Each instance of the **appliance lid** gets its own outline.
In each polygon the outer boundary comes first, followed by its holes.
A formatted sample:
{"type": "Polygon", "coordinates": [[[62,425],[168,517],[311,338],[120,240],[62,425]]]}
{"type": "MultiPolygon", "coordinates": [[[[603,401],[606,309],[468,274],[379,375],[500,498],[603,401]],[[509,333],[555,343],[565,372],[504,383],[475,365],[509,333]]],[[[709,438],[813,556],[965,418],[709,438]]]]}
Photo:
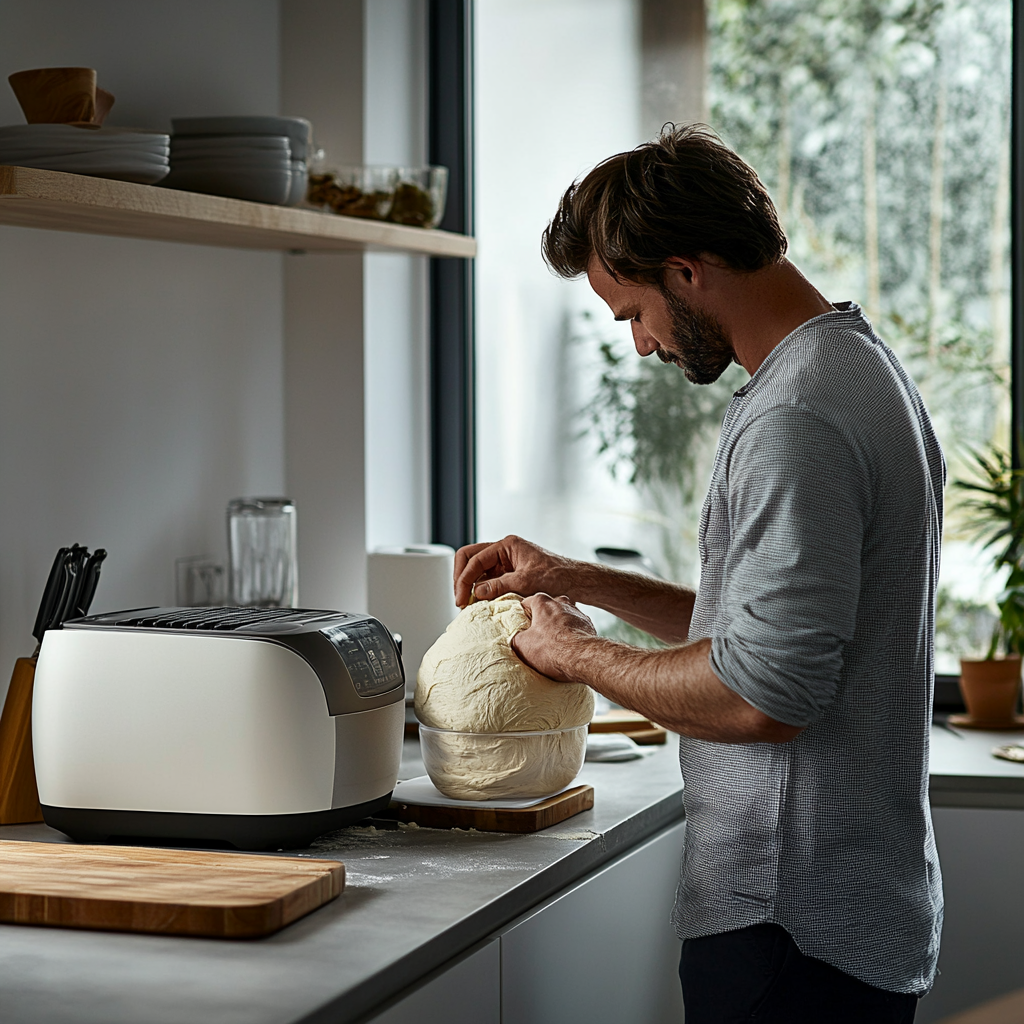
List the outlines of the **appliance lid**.
{"type": "Polygon", "coordinates": [[[70,630],[100,630],[228,636],[238,639],[259,640],[287,647],[307,661],[320,679],[331,715],[370,710],[403,698],[405,681],[402,660],[395,639],[382,622],[369,615],[316,609],[226,607],[160,607],[132,609],[69,620],[63,627],[70,630]]]}

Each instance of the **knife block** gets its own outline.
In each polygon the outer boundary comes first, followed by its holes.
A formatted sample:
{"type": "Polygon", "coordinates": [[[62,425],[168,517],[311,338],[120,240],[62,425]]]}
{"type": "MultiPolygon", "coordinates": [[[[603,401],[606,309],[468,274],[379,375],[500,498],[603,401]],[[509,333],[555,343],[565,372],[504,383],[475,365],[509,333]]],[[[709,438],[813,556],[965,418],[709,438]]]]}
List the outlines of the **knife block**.
{"type": "Polygon", "coordinates": [[[39,822],[43,820],[36,783],[32,750],[31,713],[35,664],[35,658],[18,658],[16,664],[0,720],[0,825],[39,822]]]}

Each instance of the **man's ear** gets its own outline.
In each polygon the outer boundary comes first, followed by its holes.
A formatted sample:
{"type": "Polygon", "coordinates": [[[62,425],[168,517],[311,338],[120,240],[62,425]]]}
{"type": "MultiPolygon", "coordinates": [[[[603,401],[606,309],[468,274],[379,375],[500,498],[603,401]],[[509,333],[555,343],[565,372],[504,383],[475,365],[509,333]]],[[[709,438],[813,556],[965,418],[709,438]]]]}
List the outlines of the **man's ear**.
{"type": "Polygon", "coordinates": [[[669,257],[665,262],[665,285],[684,294],[689,287],[703,288],[705,282],[705,268],[701,260],[684,257],[669,257]]]}

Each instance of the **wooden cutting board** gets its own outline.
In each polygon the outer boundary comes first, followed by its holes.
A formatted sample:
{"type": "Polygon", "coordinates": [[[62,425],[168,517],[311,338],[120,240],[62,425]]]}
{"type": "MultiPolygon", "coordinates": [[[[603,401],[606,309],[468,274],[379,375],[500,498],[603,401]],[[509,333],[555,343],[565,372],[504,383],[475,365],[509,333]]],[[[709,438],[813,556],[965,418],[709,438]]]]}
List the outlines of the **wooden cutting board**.
{"type": "Polygon", "coordinates": [[[593,717],[588,730],[595,733],[623,733],[639,745],[652,745],[665,744],[667,740],[667,731],[638,713],[626,710],[617,710],[593,717]]]}
{"type": "Polygon", "coordinates": [[[483,806],[478,807],[425,805],[392,802],[389,809],[401,822],[414,822],[421,827],[446,829],[455,828],[514,833],[531,833],[549,827],[585,810],[592,809],[594,802],[593,786],[580,785],[527,808],[506,809],[483,806]]]}
{"type": "Polygon", "coordinates": [[[344,864],[328,860],[154,848],[0,841],[0,922],[227,938],[253,938],[273,933],[340,895],[344,885],[344,864]]]}

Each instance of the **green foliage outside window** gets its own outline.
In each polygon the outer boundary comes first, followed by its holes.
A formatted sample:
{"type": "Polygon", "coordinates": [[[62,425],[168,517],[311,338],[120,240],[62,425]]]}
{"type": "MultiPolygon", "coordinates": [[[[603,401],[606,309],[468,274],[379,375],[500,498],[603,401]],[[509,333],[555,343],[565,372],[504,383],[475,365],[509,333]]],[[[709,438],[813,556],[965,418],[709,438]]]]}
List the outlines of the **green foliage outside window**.
{"type": "MultiPolygon", "coordinates": [[[[709,123],[757,170],[772,194],[790,241],[790,256],[831,301],[855,299],[916,380],[932,416],[953,477],[970,470],[972,450],[1009,446],[1009,255],[1011,0],[707,0],[710,46],[709,123]]],[[[661,538],[661,551],[651,553],[670,578],[695,582],[697,505],[706,484],[722,415],[732,393],[747,378],[736,366],[710,388],[690,385],[681,373],[604,339],[586,319],[575,330],[602,366],[598,389],[583,413],[614,473],[633,481],[661,538]]],[[[948,591],[940,594],[939,645],[944,648],[963,641],[983,616],[984,604],[948,591]]],[[[947,514],[947,539],[971,537],[965,513],[955,504],[947,514]]]]}

